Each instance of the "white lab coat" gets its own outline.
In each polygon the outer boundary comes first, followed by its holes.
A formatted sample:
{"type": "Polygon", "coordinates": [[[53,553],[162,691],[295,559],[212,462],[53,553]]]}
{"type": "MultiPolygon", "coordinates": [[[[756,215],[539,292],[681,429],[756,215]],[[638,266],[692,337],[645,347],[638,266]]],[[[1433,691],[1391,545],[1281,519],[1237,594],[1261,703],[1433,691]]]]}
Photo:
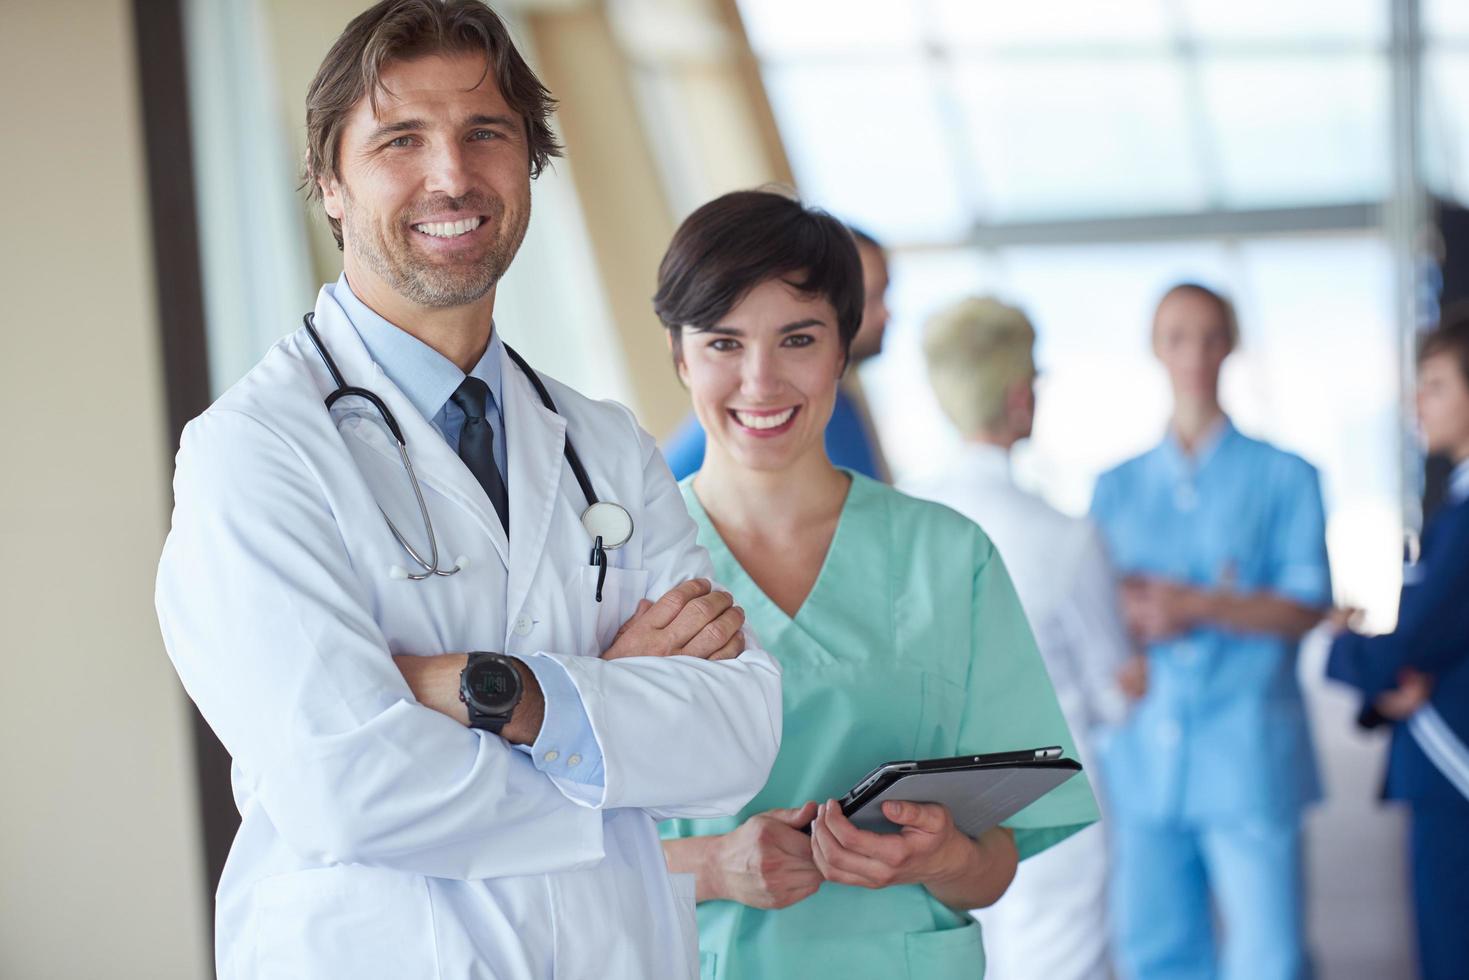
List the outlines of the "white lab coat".
{"type": "MultiPolygon", "coordinates": [[[[1007,452],[992,446],[969,443],[945,469],[904,487],[907,492],[946,504],[978,523],[994,542],[1012,578],[1085,768],[1091,770],[1096,754],[1094,744],[1127,715],[1127,701],[1115,678],[1131,650],[1120,616],[1116,583],[1097,530],[1088,520],[1067,516],[1013,483],[1007,452]]],[[[1110,975],[1106,910],[1107,857],[1104,828],[1098,823],[1024,862],[1008,892],[993,906],[976,914],[984,929],[988,980],[1102,980],[1110,975]]]]}
{"type": "Polygon", "coordinates": [[[280,341],[250,373],[186,428],[176,466],[174,519],[158,573],[157,604],[167,649],[187,690],[234,758],[233,788],[242,819],[217,895],[217,967],[220,978],[679,978],[698,973],[692,876],[669,876],[654,824],[664,817],[714,817],[734,813],[762,787],[778,748],[781,722],[780,670],[763,650],[715,664],[689,657],[597,659],[637,602],[712,570],[681,496],[651,438],[619,404],[594,402],[546,377],[560,416],[544,408],[527,378],[507,357],[502,364],[511,525],[509,545],[486,494],[436,429],[382,373],[335,301],[323,289],[314,321],[349,384],[368,387],[386,401],[403,429],[447,565],[463,554],[471,563],[456,576],[413,582],[389,577],[390,566],[409,563],[378,512],[379,504],[418,548],[427,544],[411,488],[385,427],[343,402],[329,415],[321,401],[334,385],[302,329],[280,341]],[[552,658],[567,669],[604,755],[604,788],[543,775],[523,752],[417,704],[390,656],[473,650],[552,658]],[[601,498],[626,506],[637,526],[629,545],[611,553],[603,603],[595,602],[581,492],[562,455],[567,429],[601,498]]]}

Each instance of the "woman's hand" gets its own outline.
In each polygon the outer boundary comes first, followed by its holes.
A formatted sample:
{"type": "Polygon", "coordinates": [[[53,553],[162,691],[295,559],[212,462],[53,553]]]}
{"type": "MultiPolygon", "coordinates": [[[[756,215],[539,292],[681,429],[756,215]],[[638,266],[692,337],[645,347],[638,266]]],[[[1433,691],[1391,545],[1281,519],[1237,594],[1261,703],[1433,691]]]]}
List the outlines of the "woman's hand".
{"type": "Polygon", "coordinates": [[[859,829],[848,820],[835,800],[830,800],[819,808],[812,830],[812,853],[817,867],[829,881],[874,889],[903,884],[922,884],[941,901],[956,908],[981,908],[996,901],[1012,881],[1018,860],[1010,831],[996,827],[976,841],[963,834],[954,824],[948,809],[941,804],[887,801],[882,805],[884,817],[903,828],[899,834],[882,834],[859,829]]]}
{"type": "Polygon", "coordinates": [[[760,909],[776,909],[788,907],[814,894],[825,879],[812,859],[812,839],[799,829],[813,821],[817,805],[812,801],[799,808],[776,809],[753,815],[736,829],[724,835],[709,857],[710,897],[727,899],[760,909]]]}
{"type": "Polygon", "coordinates": [[[898,884],[923,883],[951,871],[955,859],[961,851],[972,847],[972,842],[955,827],[948,809],[941,804],[886,802],[882,805],[884,817],[903,828],[901,833],[887,834],[863,830],[852,824],[835,801],[828,801],[819,808],[812,830],[812,850],[816,865],[828,880],[845,884],[876,889],[898,884]]]}

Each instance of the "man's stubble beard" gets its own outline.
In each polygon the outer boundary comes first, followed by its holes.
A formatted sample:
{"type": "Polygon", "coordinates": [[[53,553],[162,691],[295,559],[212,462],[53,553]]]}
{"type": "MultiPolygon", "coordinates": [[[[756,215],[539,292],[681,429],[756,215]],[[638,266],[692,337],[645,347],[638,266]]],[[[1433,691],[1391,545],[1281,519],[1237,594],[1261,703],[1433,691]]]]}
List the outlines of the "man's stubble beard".
{"type": "Polygon", "coordinates": [[[498,230],[495,239],[477,262],[443,266],[417,253],[412,244],[412,217],[393,228],[396,233],[391,239],[362,212],[344,185],[344,206],[343,234],[363,263],[394,291],[419,307],[443,309],[471,304],[492,291],[508,269],[522,243],[530,217],[529,203],[510,227],[501,228],[507,211],[502,199],[474,193],[421,210],[426,214],[457,210],[486,216],[485,223],[498,230]]]}

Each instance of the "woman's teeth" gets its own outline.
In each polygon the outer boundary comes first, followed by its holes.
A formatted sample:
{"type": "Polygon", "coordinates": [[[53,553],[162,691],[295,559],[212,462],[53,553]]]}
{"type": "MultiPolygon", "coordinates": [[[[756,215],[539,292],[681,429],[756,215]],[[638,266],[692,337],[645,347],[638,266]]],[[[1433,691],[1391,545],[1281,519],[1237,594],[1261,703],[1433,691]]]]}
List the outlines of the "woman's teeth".
{"type": "Polygon", "coordinates": [[[477,229],[484,220],[480,217],[474,217],[452,222],[436,222],[419,224],[412,226],[415,230],[434,237],[447,238],[457,237],[477,229]]]}
{"type": "Polygon", "coordinates": [[[743,426],[756,430],[777,428],[789,421],[795,412],[795,408],[790,408],[776,414],[755,414],[743,412],[736,410],[733,413],[737,421],[743,426]]]}

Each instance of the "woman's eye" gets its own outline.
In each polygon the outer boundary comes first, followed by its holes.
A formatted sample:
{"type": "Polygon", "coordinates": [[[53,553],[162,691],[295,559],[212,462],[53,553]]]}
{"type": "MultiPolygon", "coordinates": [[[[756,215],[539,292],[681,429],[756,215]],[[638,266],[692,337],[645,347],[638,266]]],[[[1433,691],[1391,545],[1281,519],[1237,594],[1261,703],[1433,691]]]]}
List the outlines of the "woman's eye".
{"type": "Polygon", "coordinates": [[[717,351],[724,352],[731,351],[737,349],[739,345],[735,340],[728,338],[717,338],[709,344],[710,349],[717,351]]]}
{"type": "Polygon", "coordinates": [[[792,334],[783,339],[783,345],[790,347],[805,347],[814,343],[815,339],[812,335],[806,334],[792,334]]]}

